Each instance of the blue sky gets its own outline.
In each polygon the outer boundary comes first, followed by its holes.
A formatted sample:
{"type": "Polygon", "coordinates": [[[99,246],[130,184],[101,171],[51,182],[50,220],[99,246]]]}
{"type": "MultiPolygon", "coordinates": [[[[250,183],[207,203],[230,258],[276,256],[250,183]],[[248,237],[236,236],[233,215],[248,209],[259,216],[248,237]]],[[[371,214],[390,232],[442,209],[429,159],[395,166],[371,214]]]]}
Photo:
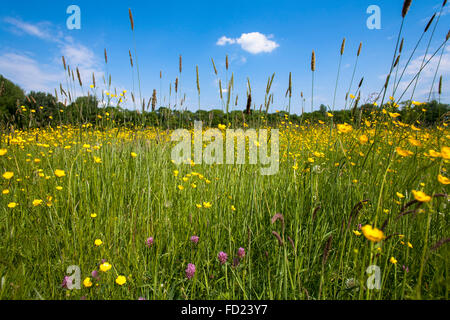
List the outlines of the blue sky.
{"type": "MultiPolygon", "coordinates": [[[[248,0],[219,2],[203,1],[31,1],[4,1],[0,15],[0,73],[22,86],[26,91],[35,90],[51,91],[65,81],[61,60],[63,54],[71,66],[80,68],[84,83],[89,84],[93,71],[99,83],[106,70],[102,51],[107,48],[109,60],[107,71],[112,74],[113,86],[132,92],[134,78],[136,98],[138,94],[136,73],[132,74],[127,51],[135,52],[127,9],[132,8],[135,24],[135,36],[143,97],[148,99],[155,88],[160,96],[160,69],[163,73],[162,96],[168,104],[169,83],[173,83],[178,75],[178,61],[180,53],[183,58],[183,70],[180,82],[180,91],[187,96],[186,107],[195,111],[198,107],[195,66],[199,66],[202,109],[222,108],[219,97],[217,80],[212,68],[211,57],[215,60],[222,83],[226,83],[225,56],[229,54],[230,62],[229,79],[234,72],[235,84],[234,96],[239,94],[238,110],[245,107],[247,76],[251,80],[254,104],[263,104],[267,78],[276,73],[272,89],[275,99],[271,111],[285,109],[287,103],[285,96],[290,71],[293,78],[293,97],[291,110],[298,115],[301,111],[300,92],[303,91],[306,99],[305,111],[310,111],[311,85],[310,59],[312,50],[316,51],[317,63],[314,98],[315,110],[321,104],[332,105],[342,38],[347,38],[337,97],[337,110],[342,106],[349,85],[359,43],[364,43],[353,86],[364,76],[362,99],[367,99],[371,93],[378,92],[384,83],[391,62],[401,18],[403,0],[287,1],[248,0]],[[74,4],[81,8],[81,30],[67,30],[67,7],[74,4]],[[366,23],[370,15],[366,11],[370,5],[378,5],[381,10],[381,30],[369,30],[366,23]]],[[[442,0],[414,0],[405,22],[404,35],[405,39],[404,60],[409,56],[429,19],[442,6],[442,0]]],[[[423,73],[416,90],[415,100],[426,100],[438,61],[437,57],[423,73]]],[[[439,46],[447,33],[450,20],[450,11],[448,3],[436,28],[431,53],[439,46]]],[[[407,69],[404,86],[420,66],[431,32],[428,31],[413,59],[411,67],[407,69]]],[[[450,51],[447,45],[441,62],[439,74],[444,78],[443,100],[448,102],[449,94],[446,89],[450,74],[450,51]]],[[[176,99],[172,96],[172,106],[176,99]]]]}

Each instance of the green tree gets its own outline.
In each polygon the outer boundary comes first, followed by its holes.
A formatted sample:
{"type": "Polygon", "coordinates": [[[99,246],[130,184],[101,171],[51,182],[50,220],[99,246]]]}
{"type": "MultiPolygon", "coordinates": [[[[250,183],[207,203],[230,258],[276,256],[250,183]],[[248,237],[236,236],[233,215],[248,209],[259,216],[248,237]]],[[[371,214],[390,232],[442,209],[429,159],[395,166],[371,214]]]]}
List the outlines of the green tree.
{"type": "Polygon", "coordinates": [[[11,81],[7,79],[0,75],[0,117],[1,121],[12,121],[12,117],[15,115],[18,105],[22,102],[25,96],[24,91],[20,87],[16,85],[11,81]]]}

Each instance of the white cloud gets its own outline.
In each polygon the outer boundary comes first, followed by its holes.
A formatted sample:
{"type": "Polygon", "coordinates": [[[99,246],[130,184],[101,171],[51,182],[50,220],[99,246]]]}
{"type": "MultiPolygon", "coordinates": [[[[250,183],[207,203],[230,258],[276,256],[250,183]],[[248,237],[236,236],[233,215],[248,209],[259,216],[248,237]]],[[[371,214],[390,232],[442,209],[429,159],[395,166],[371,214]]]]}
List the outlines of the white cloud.
{"type": "MultiPolygon", "coordinates": [[[[431,57],[432,54],[428,53],[424,61],[424,55],[419,56],[412,60],[406,69],[405,74],[413,76],[418,73],[422,66],[422,61],[424,65],[431,57]]],[[[421,72],[421,77],[433,77],[439,62],[441,50],[428,64],[421,72]]],[[[444,53],[440,62],[439,68],[439,72],[445,74],[450,72],[450,47],[447,47],[444,53]]]]}
{"type": "Polygon", "coordinates": [[[37,37],[42,39],[51,40],[52,38],[50,34],[46,28],[47,25],[48,27],[48,23],[44,22],[42,22],[37,25],[33,25],[11,17],[7,17],[3,21],[14,27],[11,31],[18,33],[25,33],[29,35],[37,37]]]}
{"type": "Polygon", "coordinates": [[[229,44],[239,44],[242,49],[252,54],[269,53],[279,47],[279,44],[272,40],[269,39],[273,37],[272,35],[267,36],[259,32],[253,32],[249,33],[243,33],[240,38],[234,39],[229,38],[225,36],[221,37],[217,42],[217,45],[223,46],[229,44]]]}
{"type": "Polygon", "coordinates": [[[229,38],[225,37],[227,36],[222,36],[217,42],[216,44],[220,46],[223,46],[228,44],[232,44],[236,43],[236,40],[229,38]]]}
{"type": "Polygon", "coordinates": [[[28,91],[34,90],[35,91],[43,91],[52,92],[57,82],[62,79],[64,75],[63,72],[49,72],[49,66],[44,66],[40,64],[35,60],[25,55],[10,53],[5,53],[0,56],[0,70],[5,77],[20,85],[24,89],[28,91]]]}
{"type": "MultiPolygon", "coordinates": [[[[72,69],[79,68],[80,74],[84,85],[91,84],[93,72],[98,79],[103,75],[100,60],[91,49],[77,42],[70,36],[65,35],[62,31],[57,29],[47,22],[42,22],[34,24],[28,23],[18,19],[8,17],[2,20],[13,27],[10,31],[20,35],[24,34],[38,38],[47,42],[46,46],[52,43],[59,49],[60,56],[50,57],[55,65],[47,65],[41,61],[38,61],[25,54],[5,53],[0,56],[0,69],[4,75],[12,80],[27,90],[44,91],[53,92],[53,89],[59,87],[59,83],[65,83],[65,73],[62,69],[61,55],[65,57],[66,62],[72,69]]],[[[48,60],[48,56],[43,58],[48,60]]]]}
{"type": "MultiPolygon", "coordinates": [[[[424,99],[428,97],[436,70],[439,63],[439,68],[433,88],[433,92],[436,92],[440,76],[443,75],[444,79],[450,77],[450,47],[447,47],[444,52],[441,59],[441,51],[435,56],[421,72],[417,87],[415,91],[415,97],[424,99]]],[[[405,72],[407,79],[403,79],[400,83],[398,92],[400,93],[404,92],[416,74],[418,73],[422,66],[424,55],[422,55],[412,59],[405,72]]],[[[416,80],[409,87],[405,97],[409,98],[408,93],[412,93],[413,88],[416,80]]],[[[427,54],[424,64],[431,58],[431,54],[427,54]]],[[[443,92],[445,96],[447,93],[443,92]]]]}

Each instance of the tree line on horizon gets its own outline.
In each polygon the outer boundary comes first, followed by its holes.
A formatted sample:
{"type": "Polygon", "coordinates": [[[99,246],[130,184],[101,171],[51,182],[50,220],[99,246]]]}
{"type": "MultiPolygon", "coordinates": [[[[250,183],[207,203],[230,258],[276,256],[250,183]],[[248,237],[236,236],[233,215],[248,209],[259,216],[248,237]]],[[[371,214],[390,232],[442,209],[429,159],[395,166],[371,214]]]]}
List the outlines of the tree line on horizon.
{"type": "MultiPolygon", "coordinates": [[[[144,105],[141,111],[131,110],[116,106],[99,107],[99,101],[97,97],[91,95],[79,97],[69,104],[65,105],[58,101],[57,97],[49,93],[31,91],[28,95],[16,84],[0,75],[0,127],[6,127],[27,128],[42,127],[54,125],[79,125],[83,124],[104,125],[109,122],[115,125],[134,126],[160,126],[165,128],[190,127],[196,119],[203,121],[210,126],[216,126],[220,124],[232,123],[236,125],[262,124],[271,126],[278,125],[282,119],[287,119],[294,124],[300,124],[316,122],[327,122],[331,118],[327,107],[321,104],[319,110],[299,115],[281,111],[270,113],[255,109],[251,110],[248,105],[242,110],[236,110],[226,113],[221,110],[199,110],[195,112],[187,110],[172,110],[166,107],[154,108],[149,110],[150,102],[146,111],[144,105]]],[[[450,110],[450,105],[434,100],[417,106],[409,101],[401,102],[398,107],[393,107],[391,102],[380,107],[373,103],[358,104],[351,110],[339,110],[332,113],[333,123],[360,123],[366,119],[373,116],[374,112],[380,112],[384,109],[397,114],[396,119],[404,123],[426,126],[432,126],[449,120],[450,110]]]]}

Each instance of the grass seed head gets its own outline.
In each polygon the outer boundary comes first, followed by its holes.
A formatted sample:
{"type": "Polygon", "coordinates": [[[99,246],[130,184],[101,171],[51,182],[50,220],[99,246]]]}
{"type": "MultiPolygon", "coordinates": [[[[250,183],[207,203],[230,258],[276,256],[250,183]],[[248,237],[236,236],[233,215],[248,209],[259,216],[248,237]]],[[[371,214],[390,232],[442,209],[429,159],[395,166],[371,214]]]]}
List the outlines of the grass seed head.
{"type": "Polygon", "coordinates": [[[403,19],[407,14],[410,8],[412,1],[413,0],[405,0],[403,5],[402,14],[403,19]]]}

